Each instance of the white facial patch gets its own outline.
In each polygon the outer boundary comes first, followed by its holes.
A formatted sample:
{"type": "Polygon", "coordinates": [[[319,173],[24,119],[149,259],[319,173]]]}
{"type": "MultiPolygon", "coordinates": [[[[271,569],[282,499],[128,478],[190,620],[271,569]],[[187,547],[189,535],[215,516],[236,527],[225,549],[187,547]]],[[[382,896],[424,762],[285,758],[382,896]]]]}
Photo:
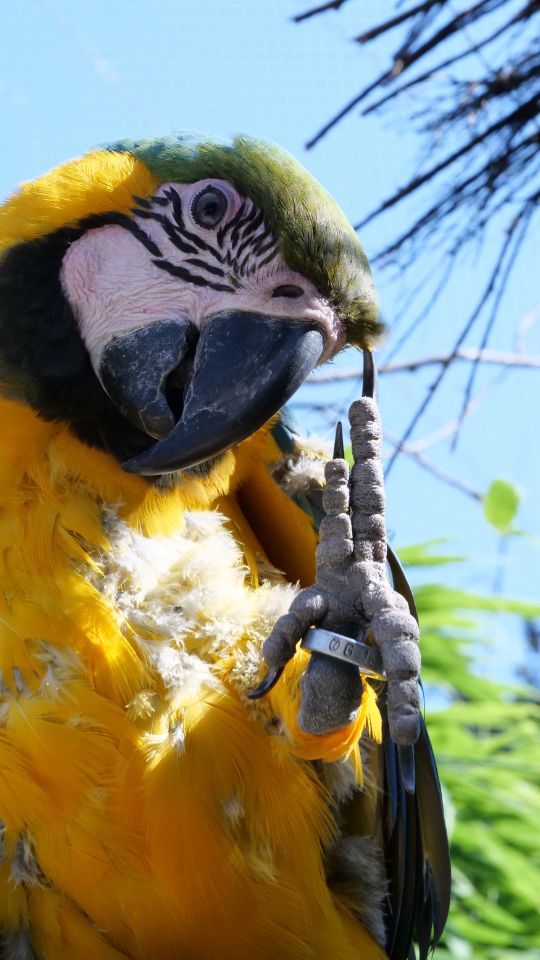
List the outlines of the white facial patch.
{"type": "Polygon", "coordinates": [[[310,282],[287,266],[260,211],[225,181],[206,180],[193,184],[163,184],[152,198],[141,200],[132,217],[111,215],[112,222],[88,231],[70,246],[63,260],[61,280],[96,371],[105,345],[113,338],[163,319],[187,318],[199,328],[212,314],[227,310],[248,311],[315,323],[324,331],[326,347],[320,361],[328,359],[344,345],[344,334],[334,310],[310,282]],[[221,219],[213,226],[206,225],[222,213],[221,219]]]}

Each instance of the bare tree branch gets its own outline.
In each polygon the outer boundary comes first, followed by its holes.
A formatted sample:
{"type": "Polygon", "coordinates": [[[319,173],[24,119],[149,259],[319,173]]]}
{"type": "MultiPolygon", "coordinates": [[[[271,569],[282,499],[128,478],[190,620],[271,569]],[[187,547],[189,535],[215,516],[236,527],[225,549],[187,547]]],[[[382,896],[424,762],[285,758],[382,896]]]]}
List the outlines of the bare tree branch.
{"type": "Polygon", "coordinates": [[[516,200],[520,187],[540,180],[540,45],[537,34],[523,29],[540,11],[540,0],[477,0],[472,4],[461,0],[428,0],[416,3],[404,0],[394,15],[364,31],[355,39],[362,44],[376,44],[383,34],[402,29],[387,67],[363,87],[307,144],[310,148],[351,110],[365,101],[363,113],[374,112],[413,88],[428,95],[419,109],[410,110],[411,119],[418,122],[428,148],[429,166],[420,170],[359,222],[360,228],[433,183],[442,183],[443,174],[449,172],[453,179],[405,231],[374,258],[386,264],[391,257],[402,261],[408,247],[408,263],[414,261],[417,248],[451,225],[447,240],[452,250],[481,237],[486,225],[495,214],[516,200]],[[467,61],[469,76],[441,73],[461,61],[467,61]],[[483,31],[483,35],[472,39],[466,34],[471,25],[483,31]],[[427,69],[412,71],[430,57],[427,69]],[[407,83],[401,82],[403,73],[413,71],[407,83]],[[482,50],[491,44],[489,59],[483,57],[482,50]],[[437,89],[427,84],[436,77],[440,81],[437,89]],[[484,74],[479,75],[474,62],[479,61],[484,74]],[[465,225],[457,218],[466,211],[465,225]],[[502,37],[505,45],[493,46],[502,37]]]}
{"type": "MultiPolygon", "coordinates": [[[[394,206],[406,197],[427,183],[458,160],[462,159],[490,136],[504,128],[516,127],[524,124],[529,120],[537,116],[540,109],[540,92],[539,92],[493,124],[486,130],[469,140],[458,149],[449,154],[424,174],[417,176],[380,205],[355,226],[355,229],[361,229],[382,213],[394,206]]],[[[534,140],[540,142],[540,138],[535,133],[534,140]]]]}
{"type": "Polygon", "coordinates": [[[508,232],[508,239],[510,243],[516,230],[521,226],[513,249],[510,253],[499,284],[499,288],[493,302],[491,311],[480,344],[477,357],[473,362],[470,374],[468,378],[464,393],[461,411],[458,418],[459,422],[452,444],[452,449],[455,450],[464,418],[473,392],[474,384],[480,361],[479,358],[486,347],[497,316],[502,298],[506,290],[510,276],[530,222],[533,207],[529,203],[517,216],[511,225],[508,232]]]}
{"type": "Polygon", "coordinates": [[[350,101],[308,141],[306,143],[306,149],[311,149],[335,126],[363,100],[374,90],[386,80],[390,78],[391,74],[387,71],[380,76],[366,87],[355,97],[350,101]]]}
{"type": "Polygon", "coordinates": [[[459,478],[454,475],[447,472],[426,458],[412,447],[401,441],[394,435],[385,430],[385,438],[394,448],[394,452],[390,458],[390,462],[393,462],[396,451],[401,452],[413,460],[423,469],[427,471],[441,481],[465,494],[477,502],[482,502],[483,496],[480,492],[471,487],[459,478]]]}
{"type": "Polygon", "coordinates": [[[357,42],[363,44],[379,37],[379,36],[400,25],[407,20],[420,14],[429,12],[433,7],[440,6],[445,0],[426,0],[407,11],[406,11],[367,31],[355,38],[357,42]]]}
{"type": "Polygon", "coordinates": [[[454,244],[448,252],[448,257],[455,258],[459,250],[479,233],[485,226],[490,217],[512,203],[517,194],[520,184],[520,170],[516,168],[517,164],[523,168],[524,183],[530,180],[530,161],[535,159],[539,152],[540,136],[536,132],[512,148],[502,147],[500,158],[491,160],[468,176],[453,183],[446,193],[438,198],[411,226],[372,258],[372,263],[387,264],[399,254],[405,266],[413,258],[417,247],[440,229],[441,217],[449,220],[451,215],[472,202],[476,207],[477,215],[466,228],[460,221],[456,225],[457,235],[454,244]],[[498,182],[503,176],[512,178],[511,187],[496,201],[498,182]],[[404,249],[411,244],[409,255],[404,261],[404,249]]]}
{"type": "Polygon", "coordinates": [[[369,115],[403,93],[431,79],[445,69],[483,49],[501,36],[513,26],[527,17],[523,10],[488,36],[467,48],[439,63],[425,72],[418,75],[406,83],[392,90],[381,98],[375,101],[362,111],[363,116],[369,115]]]}
{"type": "MultiPolygon", "coordinates": [[[[413,50],[410,41],[405,43],[402,49],[397,53],[394,63],[394,75],[401,73],[420,60],[445,41],[461,30],[467,25],[482,16],[495,10],[505,4],[508,0],[482,0],[471,6],[467,6],[464,11],[453,15],[449,21],[431,36],[421,45],[413,50]]],[[[417,30],[416,35],[420,34],[421,30],[417,30]]]]}
{"type": "Polygon", "coordinates": [[[433,308],[442,295],[452,275],[455,258],[458,252],[454,252],[447,256],[446,270],[440,276],[436,287],[430,294],[429,300],[427,304],[423,305],[419,312],[410,320],[405,329],[395,340],[391,348],[386,355],[385,364],[388,364],[394,357],[398,355],[402,348],[413,334],[428,311],[433,308]]]}
{"type": "MultiPolygon", "coordinates": [[[[450,362],[459,360],[505,367],[518,368],[540,369],[540,356],[485,349],[470,348],[460,347],[448,354],[440,354],[383,364],[378,369],[379,375],[384,375],[407,372],[413,372],[423,367],[437,365],[447,366],[450,362]]],[[[352,380],[361,377],[361,364],[357,369],[340,370],[330,373],[320,373],[311,375],[305,383],[309,384],[325,384],[352,380]]]]}
{"type": "MultiPolygon", "coordinates": [[[[462,329],[448,358],[441,366],[439,371],[431,385],[427,389],[425,397],[415,412],[403,434],[402,442],[406,443],[433,399],[459,349],[462,345],[490,298],[496,283],[500,269],[505,260],[512,238],[513,234],[508,232],[501,246],[497,260],[493,267],[487,284],[475,308],[462,329]]],[[[397,446],[387,466],[387,476],[391,470],[400,452],[399,446],[397,446]]]]}
{"type": "MultiPolygon", "coordinates": [[[[453,363],[462,360],[471,363],[460,411],[450,431],[456,442],[465,414],[469,411],[479,365],[497,364],[503,371],[518,367],[540,369],[540,356],[488,350],[512,272],[540,204],[540,36],[532,24],[540,19],[540,0],[397,0],[395,13],[358,34],[357,43],[376,45],[386,34],[395,33],[395,41],[385,69],[364,78],[363,87],[306,145],[312,147],[357,106],[364,116],[390,106],[401,108],[406,102],[408,119],[420,133],[425,148],[415,171],[356,225],[361,229],[391,209],[410,209],[413,198],[421,201],[398,234],[370,259],[382,267],[392,266],[399,278],[412,269],[412,299],[425,300],[424,290],[435,288],[435,298],[442,294],[464,249],[473,245],[480,250],[490,227],[495,222],[500,240],[476,303],[456,337],[454,347],[446,353],[394,363],[392,359],[433,307],[430,301],[406,327],[380,371],[382,375],[434,365],[439,368],[400,441],[396,441],[387,467],[388,474],[401,450],[411,450],[409,440],[453,363]],[[432,276],[420,280],[426,247],[440,249],[440,266],[432,276]],[[465,346],[481,319],[482,325],[477,348],[465,346]]],[[[322,384],[359,377],[357,371],[338,371],[313,377],[311,382],[322,384]]],[[[406,316],[408,308],[400,298],[400,318],[406,316]]]]}
{"type": "MultiPolygon", "coordinates": [[[[414,441],[414,443],[408,445],[409,449],[418,453],[431,448],[442,441],[454,435],[461,425],[460,419],[456,417],[441,426],[427,435],[414,441]]],[[[489,390],[485,390],[480,394],[471,399],[466,412],[466,416],[470,415],[479,407],[485,396],[492,389],[490,386],[489,390]]]]}
{"type": "MultiPolygon", "coordinates": [[[[413,50],[411,44],[431,20],[431,13],[434,8],[442,9],[450,6],[448,0],[428,0],[375,28],[362,34],[355,39],[360,43],[366,43],[377,38],[382,34],[418,14],[425,19],[422,26],[411,33],[405,42],[395,52],[392,65],[364,88],[322,127],[306,144],[306,148],[310,149],[314,146],[356,106],[370,95],[376,89],[390,84],[405,72],[413,67],[423,58],[456,34],[466,25],[494,11],[508,2],[508,0],[483,0],[455,16],[420,46],[413,50]]],[[[536,12],[536,0],[525,5],[532,8],[532,13],[536,12]]],[[[522,13],[521,19],[529,14],[522,13]]]]}

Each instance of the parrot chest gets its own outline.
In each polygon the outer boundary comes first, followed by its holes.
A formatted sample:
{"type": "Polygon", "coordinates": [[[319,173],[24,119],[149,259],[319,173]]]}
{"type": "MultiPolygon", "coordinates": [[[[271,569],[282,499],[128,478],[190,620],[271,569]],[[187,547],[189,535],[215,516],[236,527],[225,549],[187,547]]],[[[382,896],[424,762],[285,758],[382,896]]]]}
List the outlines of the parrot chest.
{"type": "MultiPolygon", "coordinates": [[[[38,956],[51,960],[83,956],[113,958],[239,957],[247,950],[256,957],[323,958],[342,942],[342,957],[352,957],[365,932],[331,900],[322,869],[321,846],[329,842],[334,828],[327,797],[311,766],[294,757],[270,707],[249,708],[243,695],[260,677],[260,647],[277,617],[289,607],[295,588],[282,582],[252,587],[242,552],[223,517],[215,512],[189,513],[168,536],[143,537],[110,511],[104,519],[109,548],[95,551],[91,563],[71,562],[69,571],[58,567],[54,584],[39,599],[33,635],[26,629],[24,645],[4,645],[4,668],[15,665],[14,681],[2,696],[0,814],[5,826],[6,855],[2,868],[8,893],[1,908],[0,924],[10,928],[25,920],[38,956]]],[[[11,616],[28,616],[28,609],[12,601],[11,616]]]]}

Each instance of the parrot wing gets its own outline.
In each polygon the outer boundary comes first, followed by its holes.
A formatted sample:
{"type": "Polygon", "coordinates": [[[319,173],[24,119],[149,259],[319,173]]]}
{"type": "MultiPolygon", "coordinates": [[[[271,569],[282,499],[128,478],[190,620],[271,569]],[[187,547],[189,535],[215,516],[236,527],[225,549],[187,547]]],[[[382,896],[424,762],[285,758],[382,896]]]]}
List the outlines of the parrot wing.
{"type": "MultiPolygon", "coordinates": [[[[389,939],[391,960],[406,960],[413,938],[418,943],[420,960],[427,958],[430,948],[438,943],[444,929],[450,905],[450,859],[441,788],[435,759],[425,722],[422,717],[420,737],[414,747],[398,748],[387,734],[384,739],[386,778],[390,817],[388,823],[387,849],[392,851],[389,861],[390,875],[389,939]],[[413,771],[411,778],[407,767],[413,771]]],[[[388,559],[394,587],[407,601],[411,614],[418,620],[417,610],[412,592],[398,558],[392,549],[388,546],[388,559]]]]}

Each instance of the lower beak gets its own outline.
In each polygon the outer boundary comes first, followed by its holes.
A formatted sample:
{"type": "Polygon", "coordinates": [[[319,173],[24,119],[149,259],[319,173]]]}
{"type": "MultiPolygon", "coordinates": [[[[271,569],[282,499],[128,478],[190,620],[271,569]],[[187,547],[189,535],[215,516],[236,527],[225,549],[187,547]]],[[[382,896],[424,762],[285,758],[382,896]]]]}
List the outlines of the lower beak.
{"type": "Polygon", "coordinates": [[[166,435],[175,426],[175,417],[166,393],[168,379],[173,373],[177,379],[181,377],[182,368],[189,364],[198,336],[197,328],[190,321],[181,319],[159,321],[110,340],[101,353],[98,375],[103,387],[122,414],[147,435],[158,438],[166,435]]]}
{"type": "Polygon", "coordinates": [[[191,467],[217,456],[255,432],[287,401],[303,382],[316,364],[324,349],[324,338],[321,330],[314,325],[303,321],[248,312],[225,311],[208,318],[204,323],[196,348],[192,375],[187,389],[181,418],[165,437],[148,450],[122,465],[127,472],[145,475],[157,475],[191,467]]]}

